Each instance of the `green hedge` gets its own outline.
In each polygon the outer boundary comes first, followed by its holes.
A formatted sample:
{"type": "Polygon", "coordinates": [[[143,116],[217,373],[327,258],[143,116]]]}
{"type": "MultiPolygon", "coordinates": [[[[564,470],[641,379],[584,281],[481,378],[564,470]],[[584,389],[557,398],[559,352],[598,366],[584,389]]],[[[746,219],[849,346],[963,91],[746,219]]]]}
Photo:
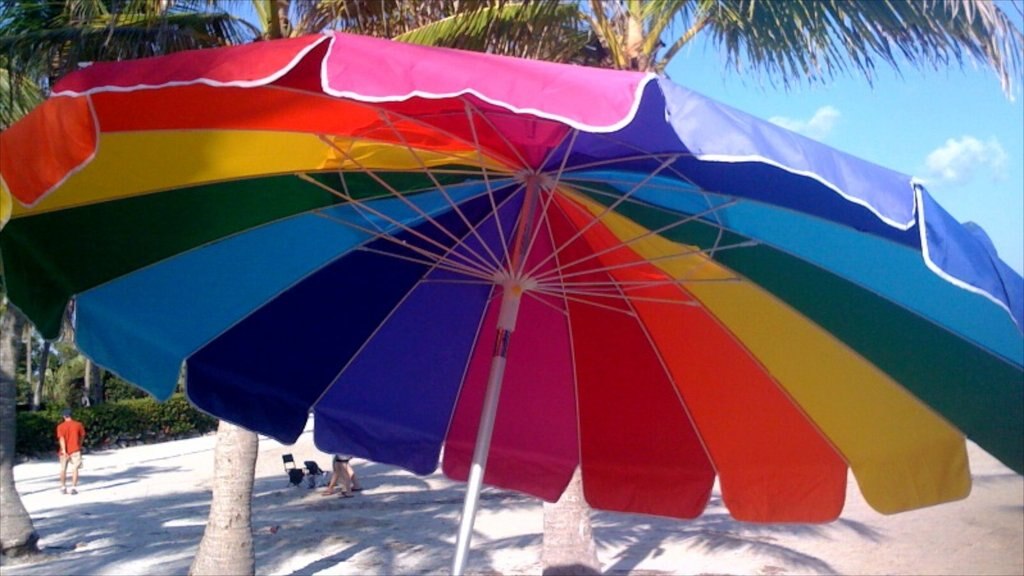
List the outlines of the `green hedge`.
{"type": "MultiPolygon", "coordinates": [[[[86,430],[85,449],[96,449],[168,440],[196,434],[203,434],[216,429],[217,420],[193,408],[182,395],[176,395],[162,404],[151,398],[130,399],[73,410],[73,417],[82,422],[86,430]]],[[[57,451],[55,428],[62,419],[60,407],[51,407],[39,412],[21,412],[17,414],[16,453],[23,456],[34,456],[57,451]]]]}

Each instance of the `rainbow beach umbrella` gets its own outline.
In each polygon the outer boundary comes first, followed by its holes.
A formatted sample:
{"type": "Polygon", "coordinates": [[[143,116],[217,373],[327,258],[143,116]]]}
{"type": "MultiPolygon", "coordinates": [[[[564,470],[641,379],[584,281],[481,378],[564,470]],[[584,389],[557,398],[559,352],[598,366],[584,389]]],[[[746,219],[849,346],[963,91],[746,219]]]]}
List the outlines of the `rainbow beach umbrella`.
{"type": "Polygon", "coordinates": [[[469,481],[453,571],[462,572],[482,482],[555,501],[580,467],[585,498],[593,508],[687,518],[702,514],[716,478],[731,516],[750,522],[827,522],[841,515],[849,469],[870,506],[888,514],[964,498],[971,490],[965,436],[1019,473],[1024,471],[1024,280],[997,257],[981,229],[957,223],[915,180],[786,131],[652,75],[585,68],[407,45],[357,36],[325,34],[88,67],[63,78],[47,101],[0,136],[0,252],[8,297],[48,337],[56,337],[67,304],[75,299],[77,346],[93,360],[162,399],[172,394],[184,365],[188,399],[208,413],[290,444],[314,413],[316,446],[429,474],[441,464],[448,477],[469,481]]]}

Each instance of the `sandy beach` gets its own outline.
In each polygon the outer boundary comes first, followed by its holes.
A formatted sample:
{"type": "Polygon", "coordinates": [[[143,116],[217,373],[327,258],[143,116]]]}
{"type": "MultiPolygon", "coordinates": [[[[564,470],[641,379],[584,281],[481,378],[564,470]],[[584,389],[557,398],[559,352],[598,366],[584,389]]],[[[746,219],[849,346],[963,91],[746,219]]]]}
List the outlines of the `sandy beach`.
{"type": "MultiPolygon", "coordinates": [[[[893,516],[877,514],[864,503],[851,476],[846,507],[840,521],[822,525],[753,525],[731,520],[715,492],[707,512],[695,522],[598,512],[592,517],[603,571],[610,574],[747,574],[1024,575],[1024,479],[972,444],[968,446],[974,478],[973,492],[967,500],[893,516]]],[[[56,459],[30,461],[14,467],[18,489],[39,533],[43,555],[30,560],[4,559],[0,569],[3,575],[174,575],[187,573],[203,531],[209,507],[215,436],[86,454],[78,495],[59,494],[56,459]]],[[[365,490],[354,498],[322,497],[321,490],[290,486],[280,456],[289,453],[298,461],[311,460],[328,469],[331,458],[315,449],[310,428],[290,447],[261,437],[254,493],[253,520],[257,575],[448,574],[465,486],[436,473],[422,478],[389,466],[353,460],[365,490]]],[[[485,487],[477,520],[468,571],[477,574],[539,574],[543,517],[541,501],[516,493],[485,487]]]]}

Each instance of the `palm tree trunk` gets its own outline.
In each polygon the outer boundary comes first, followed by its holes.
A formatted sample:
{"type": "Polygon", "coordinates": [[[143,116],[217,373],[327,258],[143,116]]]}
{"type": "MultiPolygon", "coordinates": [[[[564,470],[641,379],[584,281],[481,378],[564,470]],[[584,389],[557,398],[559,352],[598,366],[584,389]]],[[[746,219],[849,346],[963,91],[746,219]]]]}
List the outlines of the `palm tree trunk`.
{"type": "Polygon", "coordinates": [[[103,403],[105,394],[101,368],[90,360],[86,359],[85,382],[85,397],[88,401],[88,405],[95,406],[103,403]]]}
{"type": "Polygon", "coordinates": [[[221,575],[243,576],[255,574],[255,569],[251,517],[252,494],[258,447],[258,438],[256,433],[220,420],[216,442],[212,500],[208,522],[196,556],[189,571],[190,576],[221,575]]]}
{"type": "Polygon", "coordinates": [[[23,322],[22,332],[23,336],[25,371],[25,377],[30,389],[34,388],[35,379],[33,378],[32,357],[34,340],[33,335],[34,330],[30,322],[23,322]]]}
{"type": "Polygon", "coordinates": [[[52,343],[44,340],[40,358],[39,369],[39,377],[34,382],[32,389],[31,411],[37,411],[41,408],[42,400],[42,395],[46,376],[49,366],[49,362],[52,343]]]}
{"type": "Polygon", "coordinates": [[[600,567],[591,525],[590,509],[584,499],[580,469],[577,468],[566,490],[557,503],[544,503],[542,565],[544,575],[577,575],[600,574],[600,567]]]}
{"type": "Polygon", "coordinates": [[[0,309],[0,552],[5,556],[14,556],[38,553],[38,537],[31,519],[20,498],[15,486],[13,471],[15,451],[16,421],[16,386],[17,348],[16,341],[24,321],[15,310],[5,303],[0,309]]]}
{"type": "Polygon", "coordinates": [[[289,16],[290,4],[290,0],[272,0],[269,12],[269,20],[267,28],[267,38],[272,39],[285,38],[290,36],[291,24],[289,16]]]}

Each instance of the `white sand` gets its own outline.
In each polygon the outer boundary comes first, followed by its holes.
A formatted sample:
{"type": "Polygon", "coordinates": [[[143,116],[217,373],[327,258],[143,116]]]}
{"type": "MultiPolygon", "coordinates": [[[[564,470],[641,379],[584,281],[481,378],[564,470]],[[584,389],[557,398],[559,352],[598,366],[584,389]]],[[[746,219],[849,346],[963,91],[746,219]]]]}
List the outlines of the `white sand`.
{"type": "MultiPolygon", "coordinates": [[[[975,480],[971,496],[964,501],[893,516],[882,516],[866,506],[851,478],[847,506],[840,521],[824,525],[750,525],[730,520],[715,494],[704,516],[691,522],[608,513],[594,514],[594,528],[604,572],[616,574],[997,574],[1024,575],[1024,480],[972,444],[969,449],[975,480]]],[[[42,557],[29,561],[4,559],[0,572],[5,575],[87,575],[186,574],[200,539],[209,508],[214,439],[213,435],[181,441],[87,454],[77,496],[59,494],[56,459],[24,463],[15,467],[16,485],[41,537],[42,557]]],[[[327,468],[331,459],[314,448],[309,429],[293,447],[261,438],[253,506],[257,574],[443,574],[449,572],[464,487],[437,474],[420,478],[392,467],[353,460],[366,490],[354,498],[322,497],[320,491],[288,486],[280,455],[291,452],[299,462],[310,459],[327,468]]],[[[468,571],[486,574],[539,574],[543,509],[539,501],[516,493],[484,488],[468,571]]]]}

